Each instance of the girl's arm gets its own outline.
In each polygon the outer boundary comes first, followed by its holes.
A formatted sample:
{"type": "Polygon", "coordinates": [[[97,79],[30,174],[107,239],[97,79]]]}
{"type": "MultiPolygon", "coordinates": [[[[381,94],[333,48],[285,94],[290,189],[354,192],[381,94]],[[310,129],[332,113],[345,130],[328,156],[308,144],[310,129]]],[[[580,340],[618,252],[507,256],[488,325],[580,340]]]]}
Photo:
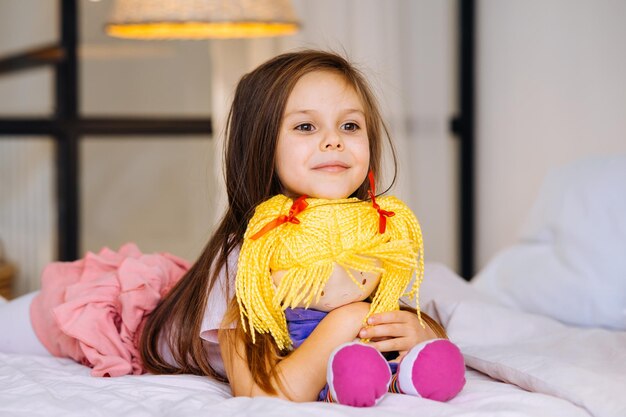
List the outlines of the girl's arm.
{"type": "MultiPolygon", "coordinates": [[[[273,381],[278,393],[278,397],[300,402],[317,400],[318,395],[326,382],[326,371],[327,363],[331,353],[337,346],[355,339],[362,327],[363,320],[369,311],[370,305],[364,302],[357,302],[340,307],[330,312],[319,324],[299,348],[295,350],[288,356],[276,364],[280,378],[280,383],[273,381]]],[[[225,368],[234,396],[265,396],[272,395],[265,392],[254,382],[247,365],[243,343],[240,339],[235,341],[225,333],[233,330],[221,330],[218,334],[221,352],[225,368]]]]}

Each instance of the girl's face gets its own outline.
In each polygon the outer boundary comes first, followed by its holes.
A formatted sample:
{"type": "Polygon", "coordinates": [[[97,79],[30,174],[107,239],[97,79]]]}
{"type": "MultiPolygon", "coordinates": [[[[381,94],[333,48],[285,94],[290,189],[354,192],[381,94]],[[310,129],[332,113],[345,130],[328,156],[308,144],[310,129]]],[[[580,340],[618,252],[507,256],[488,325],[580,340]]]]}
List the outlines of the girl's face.
{"type": "Polygon", "coordinates": [[[288,99],[282,121],[276,149],[276,172],[283,186],[283,193],[292,198],[302,195],[319,198],[335,199],[348,197],[362,184],[368,172],[370,153],[363,106],[355,90],[338,74],[331,71],[315,71],[302,76],[297,82],[288,99]]]}

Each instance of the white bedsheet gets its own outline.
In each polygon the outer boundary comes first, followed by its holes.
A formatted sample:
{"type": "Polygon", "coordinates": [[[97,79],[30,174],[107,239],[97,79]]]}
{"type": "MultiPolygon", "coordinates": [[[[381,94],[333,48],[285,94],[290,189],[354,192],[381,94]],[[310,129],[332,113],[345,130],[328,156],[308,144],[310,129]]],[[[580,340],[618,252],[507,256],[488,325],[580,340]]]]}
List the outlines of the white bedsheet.
{"type": "Polygon", "coordinates": [[[298,404],[272,398],[232,398],[228,386],[195,376],[129,376],[117,378],[90,378],[88,369],[69,360],[37,356],[0,354],[0,416],[9,416],[223,416],[243,415],[266,416],[374,416],[378,415],[434,417],[460,416],[569,417],[587,416],[606,417],[626,417],[626,332],[568,327],[552,320],[511,310],[493,303],[444,267],[429,264],[422,292],[422,305],[447,325],[450,336],[461,348],[469,365],[477,370],[468,370],[466,388],[448,404],[403,395],[389,394],[375,408],[359,409],[324,403],[310,403],[298,404]]]}
{"type": "Polygon", "coordinates": [[[406,416],[490,416],[496,414],[504,416],[589,416],[584,410],[566,401],[546,395],[526,392],[512,385],[497,382],[475,371],[468,371],[468,384],[462,393],[449,403],[439,403],[403,395],[390,394],[373,409],[359,409],[322,403],[310,403],[298,404],[272,398],[231,398],[229,387],[200,377],[188,376],[128,376],[116,378],[96,378],[89,376],[89,370],[69,360],[21,355],[0,355],[0,415],[15,416],[224,416],[244,415],[265,416],[368,416],[383,415],[406,416]]]}

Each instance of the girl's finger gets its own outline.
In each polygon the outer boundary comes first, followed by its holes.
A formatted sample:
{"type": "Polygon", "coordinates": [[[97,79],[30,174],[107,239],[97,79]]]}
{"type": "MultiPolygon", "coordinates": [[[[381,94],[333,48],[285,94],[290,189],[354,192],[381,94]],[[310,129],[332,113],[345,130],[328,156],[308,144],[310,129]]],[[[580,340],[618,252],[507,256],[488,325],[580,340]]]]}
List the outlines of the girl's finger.
{"type": "Polygon", "coordinates": [[[405,338],[393,338],[374,342],[370,342],[371,347],[372,346],[381,352],[388,352],[397,351],[401,353],[407,351],[413,347],[413,343],[405,338]]]}
{"type": "Polygon", "coordinates": [[[390,324],[380,324],[373,326],[361,329],[359,333],[359,337],[364,338],[372,338],[389,337],[393,338],[402,337],[407,335],[407,327],[399,323],[394,323],[390,324]]]}
{"type": "Polygon", "coordinates": [[[391,338],[387,337],[383,337],[381,338],[373,338],[369,339],[371,343],[372,342],[376,342],[389,339],[391,338]]]}
{"type": "Polygon", "coordinates": [[[403,321],[403,315],[399,314],[402,311],[391,311],[389,312],[377,313],[368,318],[367,323],[371,325],[376,325],[386,323],[397,323],[403,321]]]}
{"type": "Polygon", "coordinates": [[[416,325],[419,323],[419,319],[417,315],[411,312],[403,310],[396,310],[398,311],[393,311],[374,314],[368,320],[368,324],[374,325],[386,323],[403,323],[407,324],[416,325]]]}

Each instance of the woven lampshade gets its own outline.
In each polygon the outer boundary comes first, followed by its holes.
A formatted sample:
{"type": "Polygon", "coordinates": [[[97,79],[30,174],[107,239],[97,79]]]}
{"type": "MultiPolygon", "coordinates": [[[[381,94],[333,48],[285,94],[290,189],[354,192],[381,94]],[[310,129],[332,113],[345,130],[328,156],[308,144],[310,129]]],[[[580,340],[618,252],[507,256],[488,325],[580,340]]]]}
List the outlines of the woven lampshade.
{"type": "Polygon", "coordinates": [[[278,36],[293,34],[298,30],[299,24],[290,0],[116,0],[113,6],[111,18],[106,26],[107,33],[115,37],[139,39],[190,39],[235,38],[278,36]]]}

